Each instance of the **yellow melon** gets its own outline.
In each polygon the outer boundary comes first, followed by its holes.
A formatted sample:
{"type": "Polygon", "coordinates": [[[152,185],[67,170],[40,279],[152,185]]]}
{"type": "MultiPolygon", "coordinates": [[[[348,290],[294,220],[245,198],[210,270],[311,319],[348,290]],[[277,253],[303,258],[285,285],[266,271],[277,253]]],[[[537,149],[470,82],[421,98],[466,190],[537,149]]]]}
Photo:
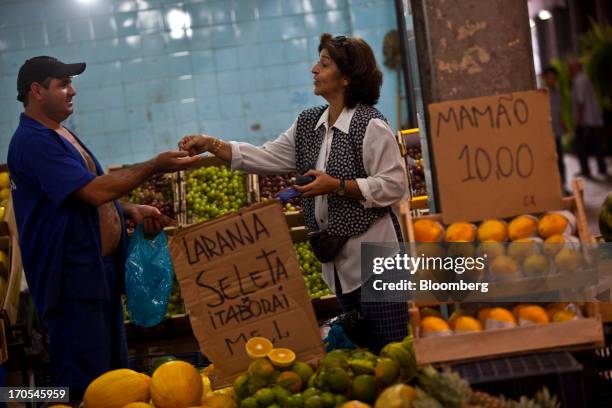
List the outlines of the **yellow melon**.
{"type": "Polygon", "coordinates": [[[128,369],[116,369],[103,374],[90,383],[85,392],[83,399],[84,408],[121,408],[130,403],[135,402],[148,402],[150,396],[149,383],[141,373],[128,369]]]}
{"type": "Polygon", "coordinates": [[[10,178],[8,172],[1,172],[0,175],[0,189],[4,189],[9,187],[10,185],[10,178]]]}
{"type": "Polygon", "coordinates": [[[197,369],[189,363],[178,360],[165,363],[158,367],[153,374],[151,385],[151,398],[156,408],[185,408],[195,406],[201,403],[203,384],[201,376],[197,369]]]}
{"type": "Polygon", "coordinates": [[[202,403],[201,408],[237,408],[237,405],[235,401],[231,396],[224,394],[212,394],[206,398],[202,403]]]}
{"type": "Polygon", "coordinates": [[[9,266],[10,264],[8,255],[4,252],[5,251],[0,250],[0,268],[2,268],[2,272],[0,272],[1,273],[6,275],[9,270],[9,266]]]}
{"type": "Polygon", "coordinates": [[[510,240],[514,241],[518,239],[527,238],[535,235],[537,230],[537,219],[530,215],[522,215],[513,219],[508,226],[508,235],[510,240]]]}
{"type": "Polygon", "coordinates": [[[447,229],[445,237],[446,242],[471,242],[475,240],[477,230],[475,225],[470,223],[464,222],[459,222],[451,224],[447,229]]]}
{"type": "Polygon", "coordinates": [[[493,219],[482,222],[478,228],[477,236],[479,241],[484,242],[486,241],[503,242],[507,239],[508,230],[507,229],[507,225],[504,221],[498,220],[493,219]]]}
{"type": "Polygon", "coordinates": [[[420,219],[415,222],[413,226],[415,237],[415,242],[439,242],[443,236],[444,230],[441,224],[438,222],[427,219],[420,219]]]}

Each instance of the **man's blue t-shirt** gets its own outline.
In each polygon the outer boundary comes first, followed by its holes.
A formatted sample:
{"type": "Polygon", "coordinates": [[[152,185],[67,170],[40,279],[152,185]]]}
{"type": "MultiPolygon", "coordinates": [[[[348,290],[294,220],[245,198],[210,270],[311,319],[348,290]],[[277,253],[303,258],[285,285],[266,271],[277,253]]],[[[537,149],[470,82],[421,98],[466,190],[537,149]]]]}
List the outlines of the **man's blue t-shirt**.
{"type": "MultiPolygon", "coordinates": [[[[8,165],[13,185],[13,200],[25,273],[31,295],[39,311],[43,314],[57,305],[61,299],[110,299],[111,293],[116,293],[116,288],[110,288],[105,272],[100,246],[101,242],[98,211],[96,207],[81,200],[72,194],[89,183],[96,177],[89,169],[77,149],[57,133],[22,113],[20,123],[11,140],[8,153],[8,165]]],[[[123,271],[127,243],[122,208],[115,202],[121,220],[122,230],[121,243],[114,256],[116,270],[123,271]]],[[[91,152],[84,147],[95,162],[98,175],[103,175],[102,168],[91,152]]]]}

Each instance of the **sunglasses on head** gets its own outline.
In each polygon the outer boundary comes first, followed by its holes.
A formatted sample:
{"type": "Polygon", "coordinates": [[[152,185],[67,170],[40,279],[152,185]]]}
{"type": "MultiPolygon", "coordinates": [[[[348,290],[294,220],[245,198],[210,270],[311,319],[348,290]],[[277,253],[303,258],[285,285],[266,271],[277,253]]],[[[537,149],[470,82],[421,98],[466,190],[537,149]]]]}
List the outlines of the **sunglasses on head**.
{"type": "Polygon", "coordinates": [[[331,41],[334,46],[345,46],[348,44],[347,37],[343,35],[338,35],[340,36],[335,36],[331,41]]]}

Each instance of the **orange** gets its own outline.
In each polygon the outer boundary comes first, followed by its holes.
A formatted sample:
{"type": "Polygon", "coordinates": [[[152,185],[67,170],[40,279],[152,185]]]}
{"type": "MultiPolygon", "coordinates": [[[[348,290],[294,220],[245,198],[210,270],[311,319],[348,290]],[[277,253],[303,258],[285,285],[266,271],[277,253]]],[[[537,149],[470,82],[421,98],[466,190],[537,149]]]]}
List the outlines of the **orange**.
{"type": "Polygon", "coordinates": [[[296,354],[292,350],[285,348],[274,348],[267,355],[270,360],[275,366],[284,368],[290,366],[294,362],[296,358],[296,354]]]}
{"type": "Polygon", "coordinates": [[[266,357],[273,348],[272,342],[266,338],[262,337],[253,337],[247,341],[245,348],[248,356],[253,359],[266,357]]]}

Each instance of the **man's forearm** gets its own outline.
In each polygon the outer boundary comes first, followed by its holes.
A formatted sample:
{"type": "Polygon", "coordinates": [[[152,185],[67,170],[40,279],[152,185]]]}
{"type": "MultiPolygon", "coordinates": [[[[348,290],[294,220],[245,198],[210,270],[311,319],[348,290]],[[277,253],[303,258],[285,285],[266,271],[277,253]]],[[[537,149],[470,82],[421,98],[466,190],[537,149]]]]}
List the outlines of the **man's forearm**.
{"type": "Polygon", "coordinates": [[[153,161],[148,161],[143,163],[119,170],[97,177],[84,187],[76,192],[77,196],[90,204],[98,206],[119,198],[140,185],[156,172],[156,169],[153,161]]]}

